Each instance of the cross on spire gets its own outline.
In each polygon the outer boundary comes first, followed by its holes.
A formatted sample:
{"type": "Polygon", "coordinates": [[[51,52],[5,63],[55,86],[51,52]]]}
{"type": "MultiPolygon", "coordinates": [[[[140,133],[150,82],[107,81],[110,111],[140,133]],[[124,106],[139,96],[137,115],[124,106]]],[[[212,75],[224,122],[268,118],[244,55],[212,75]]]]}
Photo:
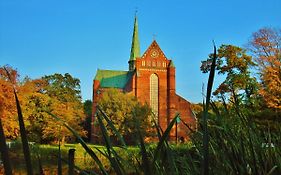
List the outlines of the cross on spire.
{"type": "Polygon", "coordinates": [[[138,7],[135,7],[135,16],[137,16],[138,11],[138,7]]]}
{"type": "Polygon", "coordinates": [[[154,33],[153,36],[153,40],[156,40],[157,35],[154,33]]]}

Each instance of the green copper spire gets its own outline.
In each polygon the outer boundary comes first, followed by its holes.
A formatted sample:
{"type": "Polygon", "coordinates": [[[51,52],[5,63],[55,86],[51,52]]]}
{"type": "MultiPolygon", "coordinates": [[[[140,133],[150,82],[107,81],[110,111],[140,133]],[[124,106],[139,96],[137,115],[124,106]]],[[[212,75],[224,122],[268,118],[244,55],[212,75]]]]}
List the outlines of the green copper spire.
{"type": "Polygon", "coordinates": [[[140,57],[140,46],[138,34],[138,26],[137,17],[135,14],[134,27],[132,42],[131,51],[130,57],[130,61],[135,60],[136,60],[136,57],[140,57]]]}

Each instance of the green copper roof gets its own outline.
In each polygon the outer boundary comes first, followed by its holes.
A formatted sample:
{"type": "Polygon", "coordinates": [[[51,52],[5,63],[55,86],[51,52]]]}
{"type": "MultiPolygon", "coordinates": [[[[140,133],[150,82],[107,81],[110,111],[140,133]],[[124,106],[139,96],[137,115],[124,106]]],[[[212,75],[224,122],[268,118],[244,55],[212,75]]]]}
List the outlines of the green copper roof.
{"type": "Polygon", "coordinates": [[[137,16],[135,16],[134,24],[134,28],[132,41],[131,52],[130,57],[130,61],[132,60],[136,60],[136,57],[140,57],[140,46],[138,34],[138,27],[137,16]]]}
{"type": "Polygon", "coordinates": [[[100,87],[105,88],[117,88],[124,89],[128,81],[132,78],[133,72],[126,71],[122,71],[104,70],[99,70],[99,68],[95,77],[95,80],[99,80],[100,82],[100,87]]]}
{"type": "Polygon", "coordinates": [[[175,67],[175,66],[172,60],[171,59],[169,66],[170,67],[175,67]]]}

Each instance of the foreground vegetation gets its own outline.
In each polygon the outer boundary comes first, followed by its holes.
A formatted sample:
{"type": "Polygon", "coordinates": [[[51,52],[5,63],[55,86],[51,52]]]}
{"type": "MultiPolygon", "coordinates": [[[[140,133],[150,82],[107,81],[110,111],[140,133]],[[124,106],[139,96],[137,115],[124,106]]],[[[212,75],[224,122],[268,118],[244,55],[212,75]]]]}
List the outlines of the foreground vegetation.
{"type": "MultiPolygon", "coordinates": [[[[58,155],[59,149],[58,145],[31,145],[31,152],[32,162],[34,165],[35,172],[39,172],[38,157],[39,156],[42,163],[42,167],[45,172],[53,171],[55,175],[57,170],[58,155]]],[[[68,158],[68,151],[71,149],[75,149],[75,164],[76,168],[75,171],[78,172],[82,170],[85,172],[97,171],[99,168],[96,164],[83,148],[80,144],[66,144],[60,148],[63,166],[66,171],[68,170],[67,162],[68,158]]],[[[24,158],[20,142],[14,142],[9,149],[11,157],[13,170],[17,170],[14,172],[25,172],[24,162],[24,158]]],[[[141,158],[140,151],[139,147],[131,146],[124,153],[124,149],[119,147],[114,147],[119,156],[123,159],[132,161],[131,164],[135,164],[135,166],[138,166],[136,160],[141,158]]],[[[100,149],[104,154],[106,151],[106,147],[98,145],[92,145],[88,144],[89,147],[94,150],[95,154],[100,158],[106,171],[110,172],[114,171],[110,164],[110,161],[104,157],[96,148],[100,149]]],[[[191,144],[186,144],[182,145],[172,145],[172,148],[178,156],[178,157],[182,156],[182,153],[187,152],[191,148],[191,144]]],[[[152,150],[156,148],[156,144],[151,144],[147,146],[152,150]]],[[[133,167],[128,166],[127,168],[131,168],[126,172],[134,171],[133,167]]],[[[181,159],[177,160],[180,161],[181,159]]]]}
{"type": "MultiPolygon", "coordinates": [[[[61,156],[63,161],[62,172],[67,173],[68,169],[67,160],[68,158],[67,153],[69,149],[75,148],[75,161],[76,171],[85,174],[104,174],[116,172],[118,170],[122,171],[121,174],[127,174],[134,173],[141,174],[143,173],[148,174],[152,173],[161,174],[200,174],[202,170],[200,167],[202,167],[201,163],[204,151],[202,148],[202,139],[203,133],[197,131],[192,138],[192,142],[178,145],[174,145],[163,140],[166,135],[162,135],[159,144],[145,145],[141,144],[136,147],[116,147],[110,146],[110,142],[105,146],[87,145],[94,153],[102,164],[101,167],[81,145],[77,144],[67,144],[61,147],[61,156]],[[111,153],[115,157],[109,157],[111,153]]],[[[280,135],[276,135],[262,132],[249,122],[242,120],[235,120],[242,125],[231,125],[230,121],[226,122],[225,119],[221,119],[211,116],[209,128],[210,136],[210,149],[209,153],[210,157],[210,174],[225,174],[226,171],[230,174],[280,174],[281,156],[281,148],[280,135]]],[[[34,172],[39,172],[38,157],[39,156],[44,172],[48,173],[52,172],[57,173],[57,166],[59,150],[58,145],[34,145],[30,147],[34,172]]],[[[24,171],[24,166],[16,168],[14,164],[19,165],[23,163],[23,155],[20,148],[20,143],[12,146],[10,153],[14,169],[24,171]]]]}

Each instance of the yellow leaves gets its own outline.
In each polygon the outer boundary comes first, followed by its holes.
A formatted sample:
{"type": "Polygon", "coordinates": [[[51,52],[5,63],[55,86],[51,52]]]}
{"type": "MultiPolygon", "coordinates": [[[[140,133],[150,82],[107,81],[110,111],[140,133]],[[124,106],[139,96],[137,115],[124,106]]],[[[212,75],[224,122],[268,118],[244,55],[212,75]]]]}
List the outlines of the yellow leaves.
{"type": "MultiPolygon", "coordinates": [[[[16,108],[15,101],[14,103],[15,98],[13,93],[12,84],[8,82],[6,78],[3,77],[3,74],[0,73],[0,118],[1,116],[4,132],[7,138],[15,138],[18,134],[18,129],[19,127],[17,121],[17,117],[16,108]]],[[[0,69],[0,70],[4,71],[1,68],[0,69]]]]}
{"type": "Polygon", "coordinates": [[[255,61],[256,61],[260,71],[261,84],[261,88],[259,92],[268,107],[280,110],[281,108],[281,54],[280,56],[281,50],[281,30],[277,30],[272,28],[263,28],[253,34],[250,43],[250,48],[249,48],[255,57],[255,61]]]}
{"type": "Polygon", "coordinates": [[[278,66],[269,66],[265,68],[264,67],[261,78],[263,82],[260,90],[260,94],[263,96],[264,100],[268,106],[268,107],[278,109],[280,110],[281,108],[281,71],[280,66],[278,69],[278,66]]]}

